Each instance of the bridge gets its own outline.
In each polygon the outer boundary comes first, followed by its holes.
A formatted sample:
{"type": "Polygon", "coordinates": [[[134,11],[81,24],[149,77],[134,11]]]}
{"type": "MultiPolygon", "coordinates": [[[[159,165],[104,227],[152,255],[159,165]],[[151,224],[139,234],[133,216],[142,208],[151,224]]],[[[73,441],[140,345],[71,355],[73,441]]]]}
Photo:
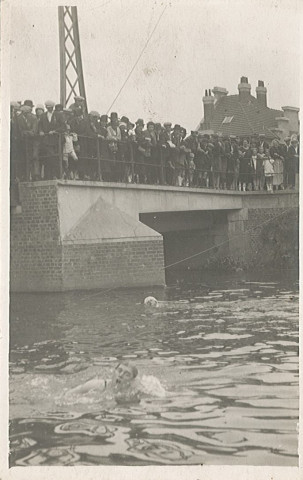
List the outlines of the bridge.
{"type": "Polygon", "coordinates": [[[153,185],[144,185],[106,182],[50,180],[38,182],[27,182],[19,184],[21,206],[14,209],[11,219],[11,288],[17,291],[50,291],[165,284],[167,272],[179,267],[204,268],[211,256],[213,260],[229,256],[240,264],[249,260],[257,244],[263,225],[298,208],[298,192],[292,190],[272,192],[247,192],[153,185]]]}

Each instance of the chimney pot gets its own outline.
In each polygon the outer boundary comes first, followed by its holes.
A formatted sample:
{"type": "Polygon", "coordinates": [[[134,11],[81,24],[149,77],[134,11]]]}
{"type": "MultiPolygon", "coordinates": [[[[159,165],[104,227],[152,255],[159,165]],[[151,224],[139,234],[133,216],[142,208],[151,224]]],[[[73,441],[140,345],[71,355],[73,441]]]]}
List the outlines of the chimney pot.
{"type": "Polygon", "coordinates": [[[205,88],[205,96],[208,96],[208,92],[205,88]]]}
{"type": "Polygon", "coordinates": [[[258,80],[258,87],[264,87],[264,81],[260,80],[258,80]]]}
{"type": "Polygon", "coordinates": [[[209,89],[208,92],[209,96],[211,96],[211,89],[209,89]]]}

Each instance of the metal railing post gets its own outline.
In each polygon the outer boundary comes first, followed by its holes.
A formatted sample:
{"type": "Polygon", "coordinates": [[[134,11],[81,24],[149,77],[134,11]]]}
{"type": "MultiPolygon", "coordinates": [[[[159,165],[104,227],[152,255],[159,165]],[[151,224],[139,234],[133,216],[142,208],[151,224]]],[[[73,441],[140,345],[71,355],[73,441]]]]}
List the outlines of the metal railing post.
{"type": "Polygon", "coordinates": [[[132,182],[134,182],[135,176],[135,171],[134,158],[133,145],[132,143],[128,144],[130,145],[130,152],[131,168],[131,172],[132,182]]]}
{"type": "Polygon", "coordinates": [[[25,171],[25,180],[28,181],[30,180],[30,165],[29,152],[28,137],[25,136],[24,138],[25,142],[25,155],[26,157],[25,162],[26,166],[25,171]]]}
{"type": "Polygon", "coordinates": [[[62,179],[63,175],[63,149],[62,136],[59,132],[58,137],[59,137],[58,140],[57,144],[58,146],[58,161],[59,179],[62,179]]]}
{"type": "Polygon", "coordinates": [[[161,167],[160,180],[162,185],[166,184],[165,183],[165,173],[164,169],[163,154],[162,146],[160,146],[160,161],[161,167]]]}
{"type": "Polygon", "coordinates": [[[100,150],[100,146],[99,141],[100,141],[99,137],[96,138],[97,144],[97,164],[98,180],[101,181],[102,181],[101,170],[101,165],[100,150]]]}

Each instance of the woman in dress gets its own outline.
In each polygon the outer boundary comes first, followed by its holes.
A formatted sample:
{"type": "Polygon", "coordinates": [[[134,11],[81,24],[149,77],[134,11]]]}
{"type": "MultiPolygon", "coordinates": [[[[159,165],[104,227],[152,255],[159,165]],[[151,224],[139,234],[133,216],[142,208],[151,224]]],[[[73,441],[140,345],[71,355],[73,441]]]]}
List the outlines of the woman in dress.
{"type": "Polygon", "coordinates": [[[249,190],[251,188],[253,180],[252,154],[251,148],[247,139],[244,138],[242,148],[241,146],[239,150],[240,158],[239,183],[239,189],[243,191],[249,190]]]}

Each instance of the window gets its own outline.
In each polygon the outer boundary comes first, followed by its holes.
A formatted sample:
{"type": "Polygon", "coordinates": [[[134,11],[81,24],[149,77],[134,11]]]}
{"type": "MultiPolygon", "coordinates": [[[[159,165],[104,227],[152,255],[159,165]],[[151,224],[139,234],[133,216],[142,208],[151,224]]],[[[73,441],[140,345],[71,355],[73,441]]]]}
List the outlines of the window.
{"type": "Polygon", "coordinates": [[[227,124],[231,123],[232,119],[233,121],[234,116],[226,116],[223,120],[222,124],[227,124]]]}

